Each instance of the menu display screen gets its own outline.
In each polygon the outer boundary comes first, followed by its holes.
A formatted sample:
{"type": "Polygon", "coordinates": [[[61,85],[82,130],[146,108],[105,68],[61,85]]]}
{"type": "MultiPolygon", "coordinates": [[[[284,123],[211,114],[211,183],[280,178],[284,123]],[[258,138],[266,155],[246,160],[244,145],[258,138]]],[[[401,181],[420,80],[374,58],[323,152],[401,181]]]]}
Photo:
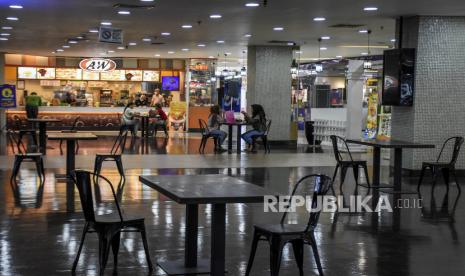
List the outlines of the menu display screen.
{"type": "Polygon", "coordinates": [[[55,68],[37,68],[37,79],[55,79],[55,68]]]}
{"type": "Polygon", "coordinates": [[[166,76],[162,77],[162,90],[167,91],[178,91],[179,89],[179,77],[171,76],[166,76]]]}
{"type": "Polygon", "coordinates": [[[86,80],[100,80],[100,73],[96,72],[93,72],[84,70],[83,73],[83,78],[81,79],[86,80]]]}
{"type": "Polygon", "coordinates": [[[81,80],[82,78],[82,71],[81,69],[63,68],[57,68],[56,71],[56,79],[69,80],[81,80]]]}
{"type": "Polygon", "coordinates": [[[158,71],[143,71],[143,81],[159,82],[160,78],[160,76],[158,71]]]}
{"type": "Polygon", "coordinates": [[[124,81],[126,80],[125,75],[125,71],[123,70],[114,70],[112,71],[101,73],[100,72],[100,76],[101,80],[110,81],[124,81]]]}
{"type": "Polygon", "coordinates": [[[21,79],[36,79],[37,75],[37,69],[34,67],[18,67],[18,78],[21,79]]]}
{"type": "Polygon", "coordinates": [[[125,74],[126,72],[125,77],[127,81],[142,81],[142,71],[140,70],[127,70],[126,69],[125,74]]]}

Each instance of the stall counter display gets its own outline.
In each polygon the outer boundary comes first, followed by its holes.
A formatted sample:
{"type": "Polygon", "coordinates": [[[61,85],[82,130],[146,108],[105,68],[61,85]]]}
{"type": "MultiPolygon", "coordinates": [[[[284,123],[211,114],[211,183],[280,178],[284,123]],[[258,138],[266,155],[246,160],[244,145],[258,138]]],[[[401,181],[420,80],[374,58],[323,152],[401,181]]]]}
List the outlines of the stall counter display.
{"type": "Polygon", "coordinates": [[[368,107],[367,120],[367,124],[366,129],[364,134],[364,138],[368,139],[372,139],[376,138],[377,131],[378,105],[378,93],[372,92],[374,93],[369,94],[368,99],[368,107]]]}

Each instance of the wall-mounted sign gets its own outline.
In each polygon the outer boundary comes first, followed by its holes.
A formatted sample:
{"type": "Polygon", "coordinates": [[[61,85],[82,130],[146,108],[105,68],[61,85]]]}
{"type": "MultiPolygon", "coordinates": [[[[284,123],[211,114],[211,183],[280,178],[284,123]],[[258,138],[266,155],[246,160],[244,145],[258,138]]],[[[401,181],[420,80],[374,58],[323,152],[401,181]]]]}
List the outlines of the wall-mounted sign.
{"type": "Polygon", "coordinates": [[[99,40],[100,42],[113,43],[122,44],[123,42],[123,34],[122,29],[117,29],[109,27],[100,27],[99,32],[99,40]]]}
{"type": "Polygon", "coordinates": [[[0,108],[15,108],[16,106],[16,89],[15,85],[1,85],[0,88],[0,108]]]}
{"type": "Polygon", "coordinates": [[[79,64],[80,68],[87,71],[96,72],[107,72],[112,71],[116,68],[116,64],[113,60],[100,58],[91,58],[87,59],[83,59],[79,64]]]}

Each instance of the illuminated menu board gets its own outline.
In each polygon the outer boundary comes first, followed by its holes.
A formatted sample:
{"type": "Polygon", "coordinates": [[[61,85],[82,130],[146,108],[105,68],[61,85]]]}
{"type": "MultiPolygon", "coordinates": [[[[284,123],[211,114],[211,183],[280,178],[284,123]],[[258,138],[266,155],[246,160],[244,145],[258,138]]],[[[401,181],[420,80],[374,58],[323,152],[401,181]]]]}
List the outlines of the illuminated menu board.
{"type": "Polygon", "coordinates": [[[126,80],[131,81],[142,81],[142,71],[140,70],[128,70],[124,71],[126,72],[125,76],[126,80]]]}
{"type": "Polygon", "coordinates": [[[159,82],[160,78],[159,71],[143,71],[143,81],[148,81],[159,82]]]}
{"type": "Polygon", "coordinates": [[[37,79],[55,79],[55,68],[37,68],[37,79]]]}
{"type": "Polygon", "coordinates": [[[21,79],[36,79],[37,75],[37,69],[34,67],[18,67],[18,78],[21,79]]]}
{"type": "Polygon", "coordinates": [[[82,78],[82,70],[80,69],[62,68],[57,68],[56,71],[56,79],[71,80],[81,80],[82,78]]]}
{"type": "Polygon", "coordinates": [[[97,72],[93,72],[84,70],[83,72],[83,76],[82,79],[85,80],[100,80],[100,74],[97,72]]]}
{"type": "Polygon", "coordinates": [[[112,70],[114,71],[104,72],[100,73],[100,78],[101,80],[112,81],[124,81],[126,80],[125,75],[125,71],[123,70],[112,70]]]}

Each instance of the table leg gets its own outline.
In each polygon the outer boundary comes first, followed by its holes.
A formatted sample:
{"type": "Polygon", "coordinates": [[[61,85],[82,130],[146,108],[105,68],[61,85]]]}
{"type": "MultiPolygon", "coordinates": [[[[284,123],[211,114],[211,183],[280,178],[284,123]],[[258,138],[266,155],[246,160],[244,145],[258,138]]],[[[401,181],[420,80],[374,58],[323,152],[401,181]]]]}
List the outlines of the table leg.
{"type": "Polygon", "coordinates": [[[198,204],[186,204],[186,217],[185,250],[185,267],[197,267],[197,251],[198,229],[198,204]]]}
{"type": "Polygon", "coordinates": [[[39,125],[39,148],[41,153],[45,155],[46,153],[46,123],[44,122],[40,122],[39,125]]]}
{"type": "Polygon", "coordinates": [[[233,127],[232,125],[228,125],[228,153],[231,154],[232,152],[232,141],[233,131],[233,127]]]}
{"type": "Polygon", "coordinates": [[[148,140],[149,136],[149,118],[147,117],[144,118],[145,128],[145,134],[144,138],[148,140]]]}
{"type": "Polygon", "coordinates": [[[67,211],[70,212],[74,212],[74,183],[71,178],[70,176],[72,171],[74,171],[75,167],[75,140],[69,139],[71,140],[67,140],[66,166],[66,172],[67,180],[66,193],[67,211]]]}
{"type": "Polygon", "coordinates": [[[242,132],[241,134],[242,127],[241,125],[237,125],[237,137],[236,146],[237,154],[240,154],[241,152],[241,136],[242,132]]]}
{"type": "Polygon", "coordinates": [[[394,190],[395,192],[399,192],[401,191],[402,183],[402,148],[397,148],[395,149],[394,162],[394,190]]]}
{"type": "Polygon", "coordinates": [[[373,150],[373,175],[372,184],[375,189],[380,187],[380,176],[381,156],[381,149],[378,147],[374,147],[373,150]]]}
{"type": "Polygon", "coordinates": [[[211,235],[211,275],[217,276],[220,275],[225,275],[225,230],[226,204],[213,204],[212,224],[211,235]]]}

